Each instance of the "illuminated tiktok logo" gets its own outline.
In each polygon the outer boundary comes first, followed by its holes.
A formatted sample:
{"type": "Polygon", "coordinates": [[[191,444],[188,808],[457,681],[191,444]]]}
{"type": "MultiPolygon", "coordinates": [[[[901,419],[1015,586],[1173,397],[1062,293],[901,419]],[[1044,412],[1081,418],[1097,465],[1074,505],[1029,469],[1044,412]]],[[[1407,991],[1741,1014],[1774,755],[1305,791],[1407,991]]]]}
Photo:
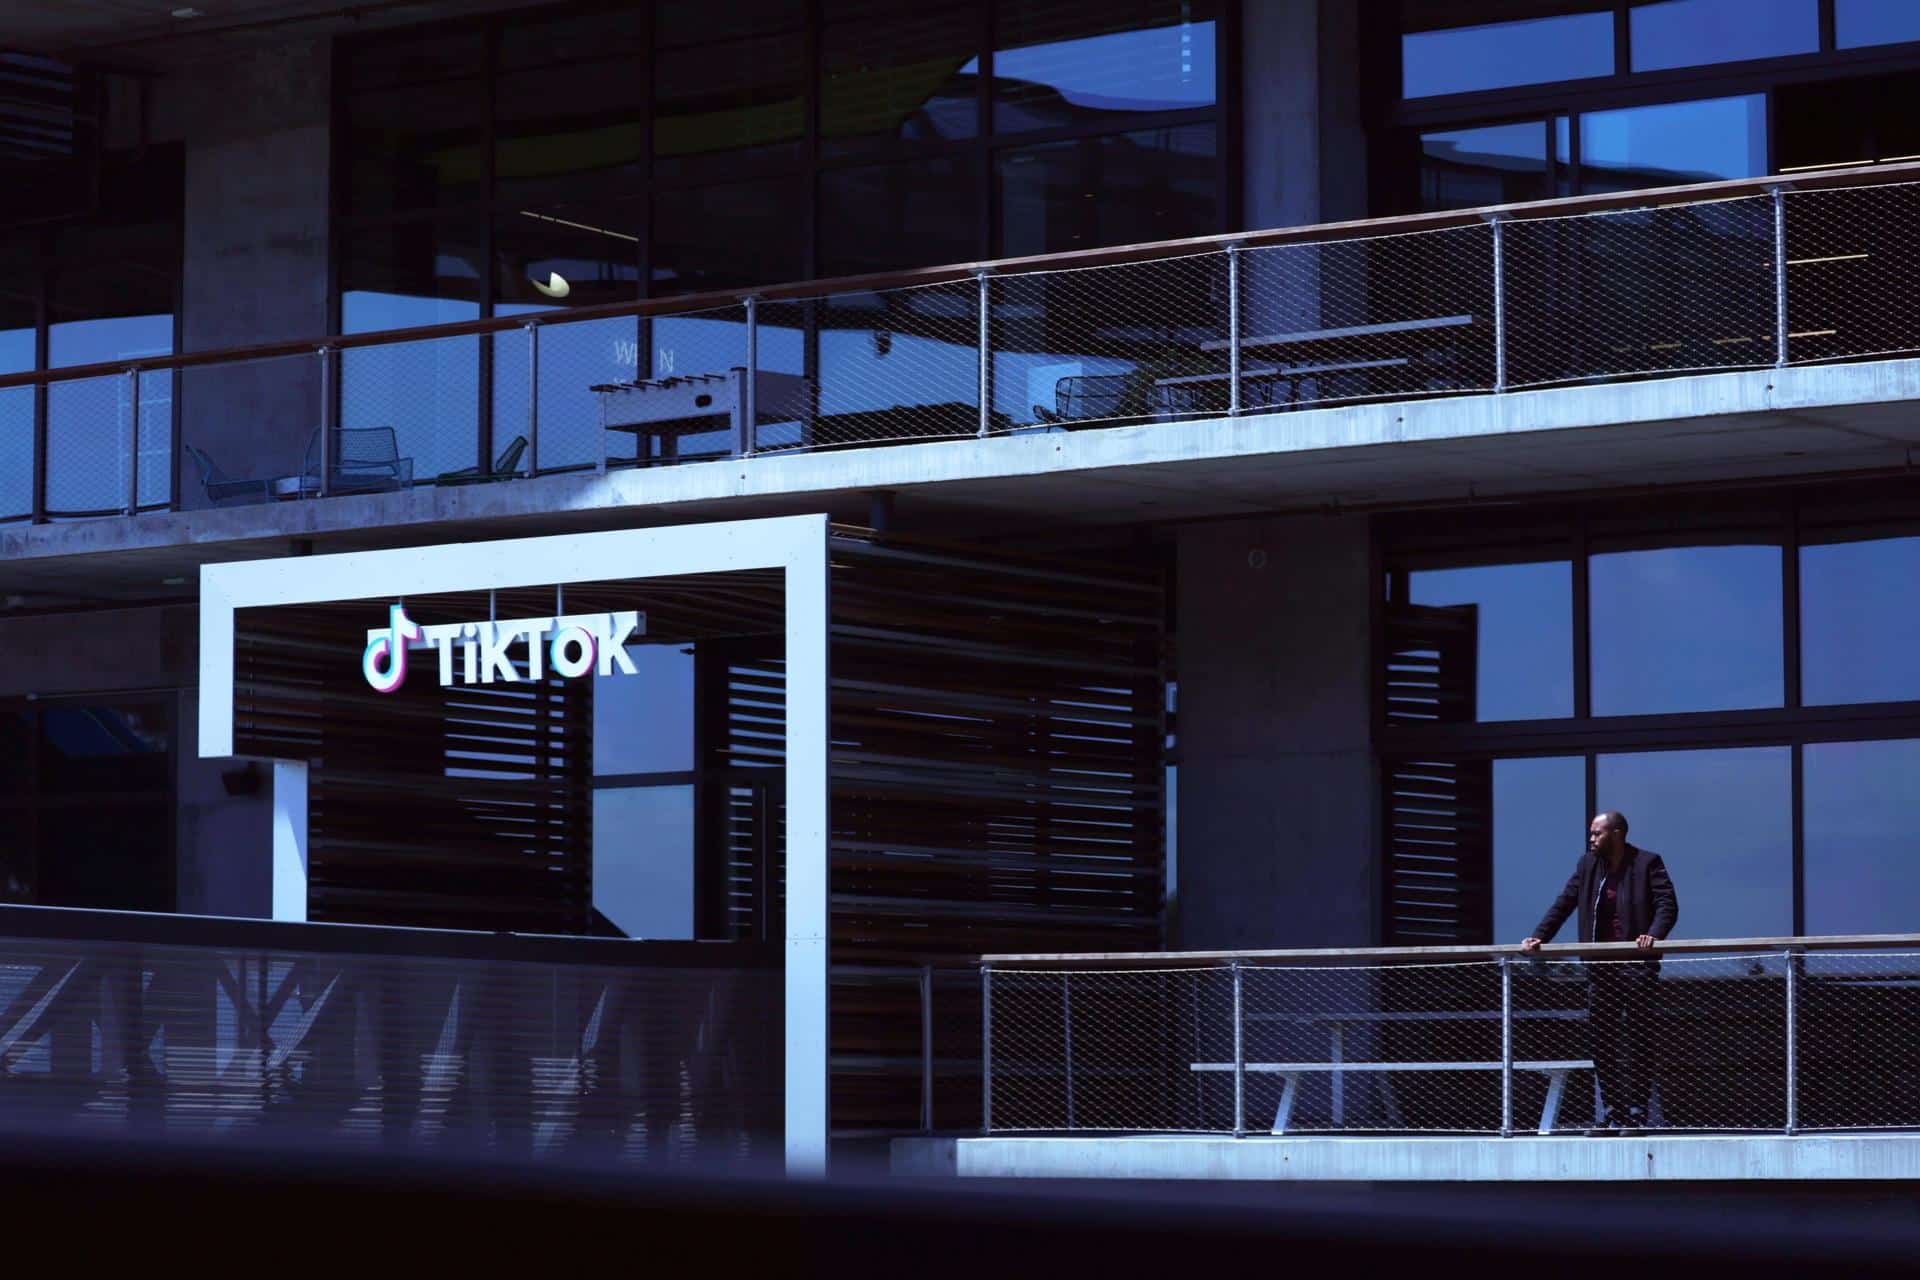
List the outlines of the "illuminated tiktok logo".
{"type": "Polygon", "coordinates": [[[645,632],[645,615],[634,611],[430,625],[422,626],[408,617],[402,604],[390,607],[388,626],[368,630],[361,671],[371,688],[384,695],[398,691],[406,680],[409,651],[437,650],[440,685],[505,683],[543,679],[543,667],[559,677],[574,678],[596,672],[600,675],[635,674],[636,669],[625,645],[645,632]],[[523,642],[524,676],[511,650],[523,642]]]}

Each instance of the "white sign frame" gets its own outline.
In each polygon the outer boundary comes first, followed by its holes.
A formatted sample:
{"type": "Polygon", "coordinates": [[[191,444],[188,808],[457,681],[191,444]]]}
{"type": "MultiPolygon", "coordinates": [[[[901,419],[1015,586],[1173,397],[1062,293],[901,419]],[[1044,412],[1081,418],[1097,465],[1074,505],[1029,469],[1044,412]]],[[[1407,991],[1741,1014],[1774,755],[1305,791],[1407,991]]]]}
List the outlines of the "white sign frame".
{"type": "MultiPolygon", "coordinates": [[[[200,601],[199,756],[217,759],[233,755],[236,609],[363,600],[380,601],[435,594],[766,569],[784,571],[786,691],[785,1161],[789,1175],[824,1176],[828,1157],[828,838],[829,516],[818,514],[650,529],[620,530],[212,564],[202,567],[200,601]]],[[[276,917],[283,899],[277,868],[305,869],[305,761],[275,768],[276,917]]],[[[302,892],[296,917],[305,918],[302,892]]]]}

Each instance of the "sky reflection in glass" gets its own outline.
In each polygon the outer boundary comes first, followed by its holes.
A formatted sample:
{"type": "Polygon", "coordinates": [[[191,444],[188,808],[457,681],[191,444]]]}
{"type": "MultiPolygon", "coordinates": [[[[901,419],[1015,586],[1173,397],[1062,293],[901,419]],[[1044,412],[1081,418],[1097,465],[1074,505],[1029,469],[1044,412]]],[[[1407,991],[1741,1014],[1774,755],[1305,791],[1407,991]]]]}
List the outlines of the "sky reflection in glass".
{"type": "Polygon", "coordinates": [[[1478,611],[1476,719],[1481,721],[1565,717],[1573,714],[1572,601],[1571,566],[1566,560],[1412,572],[1409,576],[1409,601],[1421,605],[1477,605],[1478,611]]]}
{"type": "Polygon", "coordinates": [[[1629,8],[1631,69],[1636,72],[1816,52],[1819,46],[1818,0],[1660,0],[1654,3],[1638,3],[1629,8]]]}
{"type": "Polygon", "coordinates": [[[1920,740],[1809,744],[1804,748],[1803,775],[1805,864],[1805,928],[1809,935],[1914,932],[1920,912],[1920,861],[1914,850],[1914,796],[1920,793],[1920,740]]]}
{"type": "Polygon", "coordinates": [[[1920,634],[1920,597],[1914,590],[1920,579],[1920,536],[1803,546],[1801,550],[1801,641],[1803,702],[1812,705],[1920,699],[1920,664],[1916,664],[1914,638],[1920,634]]]}
{"type": "Polygon", "coordinates": [[[1592,702],[1596,716],[1741,709],[1782,705],[1783,697],[1781,549],[1749,545],[1670,548],[1594,555],[1590,560],[1592,702]]]}
{"type": "Polygon", "coordinates": [[[1411,33],[1402,36],[1403,97],[1414,98],[1609,75],[1614,71],[1613,20],[1611,13],[1595,12],[1411,33]]]}
{"type": "MultiPolygon", "coordinates": [[[[1493,853],[1494,943],[1514,943],[1529,936],[1585,853],[1585,761],[1583,756],[1503,759],[1493,762],[1493,853]]],[[[1561,941],[1575,940],[1574,925],[1568,924],[1558,936],[1561,941]]]]}

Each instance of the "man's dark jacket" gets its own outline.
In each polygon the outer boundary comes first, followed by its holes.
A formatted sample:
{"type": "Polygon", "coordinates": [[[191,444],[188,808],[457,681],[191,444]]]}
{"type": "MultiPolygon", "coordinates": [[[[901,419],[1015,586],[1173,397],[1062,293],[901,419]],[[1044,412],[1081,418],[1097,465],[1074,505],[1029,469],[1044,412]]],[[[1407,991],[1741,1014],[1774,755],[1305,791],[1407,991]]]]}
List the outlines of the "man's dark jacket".
{"type": "MultiPolygon", "coordinates": [[[[1616,907],[1626,942],[1645,934],[1661,939],[1668,937],[1678,918],[1677,894],[1659,855],[1628,844],[1616,896],[1616,907]]],[[[1548,942],[1577,907],[1579,943],[1593,942],[1595,897],[1606,870],[1605,859],[1590,852],[1583,854],[1570,879],[1531,936],[1548,942]]]]}

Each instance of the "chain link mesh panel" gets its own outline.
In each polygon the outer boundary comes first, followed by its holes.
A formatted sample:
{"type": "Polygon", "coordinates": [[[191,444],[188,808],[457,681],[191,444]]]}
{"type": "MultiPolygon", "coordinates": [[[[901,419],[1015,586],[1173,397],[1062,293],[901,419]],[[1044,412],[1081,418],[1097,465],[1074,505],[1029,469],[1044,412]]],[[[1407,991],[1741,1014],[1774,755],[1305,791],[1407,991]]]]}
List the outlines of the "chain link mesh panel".
{"type": "MultiPolygon", "coordinates": [[[[1240,966],[1241,1121],[1247,1133],[1584,1133],[1596,1128],[1708,1132],[1920,1128],[1920,1055],[1912,1031],[1920,1011],[1920,952],[1771,953],[1599,960],[1513,959],[1508,966],[1511,1023],[1503,1018],[1502,966],[1497,963],[1321,967],[1246,962],[1240,966]],[[1503,1096],[1503,1037],[1511,1026],[1511,1099],[1503,1096]]],[[[991,1131],[1234,1131],[1234,971],[1225,966],[1163,970],[991,970],[991,1131]]]]}
{"type": "Polygon", "coordinates": [[[1628,209],[1576,216],[1508,221],[1503,227],[1508,385],[1514,387],[1649,373],[1770,365],[1776,358],[1775,238],[1772,200],[1760,196],[1682,205],[1628,209]]]}
{"type": "MultiPolygon", "coordinates": [[[[730,455],[734,445],[733,414],[749,359],[746,306],[729,306],[656,317],[642,322],[635,370],[615,381],[633,383],[622,390],[603,393],[609,460],[641,465],[730,455]]],[[[781,341],[761,334],[759,362],[762,369],[776,369],[782,360],[781,341]]]]}
{"type": "MultiPolygon", "coordinates": [[[[539,473],[590,468],[599,464],[601,396],[592,387],[634,379],[639,360],[641,321],[633,316],[570,322],[561,313],[547,317],[535,331],[521,330],[493,335],[493,443],[496,463],[508,458],[517,441],[524,443],[516,470],[525,473],[535,452],[539,473]],[[538,423],[529,417],[531,347],[538,341],[538,423]]],[[[634,455],[634,436],[616,432],[607,435],[611,458],[630,461],[634,455]]]]}
{"type": "Polygon", "coordinates": [[[807,444],[824,446],[967,437],[979,433],[978,285],[965,281],[881,291],[834,295],[763,309],[763,314],[804,313],[818,329],[817,404],[810,429],[778,433],[762,419],[760,449],[807,444]]]}
{"type": "MultiPolygon", "coordinates": [[[[321,393],[325,364],[316,351],[301,354],[191,367],[176,372],[182,454],[178,468],[183,509],[264,503],[314,490],[318,476],[303,477],[303,467],[322,417],[321,393]]],[[[142,489],[146,490],[148,459],[142,457],[142,489]]]]}
{"type": "Polygon", "coordinates": [[[32,514],[34,466],[34,389],[30,387],[0,388],[0,521],[26,518],[32,514]]]}
{"type": "MultiPolygon", "coordinates": [[[[479,457],[480,336],[461,336],[346,349],[340,352],[339,436],[335,455],[340,471],[332,488],[339,492],[401,487],[430,481],[441,474],[491,463],[479,457]],[[390,443],[394,455],[385,460],[390,443]]],[[[317,460],[310,456],[308,470],[317,471],[317,460]]]]}
{"type": "Polygon", "coordinates": [[[1227,254],[1219,252],[1151,261],[993,277],[989,281],[993,430],[1068,429],[1216,416],[1225,411],[1229,363],[1227,254]]]}
{"type": "Polygon", "coordinates": [[[1893,354],[1920,350],[1920,183],[1785,193],[1783,198],[1787,256],[1788,360],[1799,362],[1893,354]]]}
{"type": "Polygon", "coordinates": [[[1254,413],[1322,402],[1491,389],[1494,383],[1493,267],[1491,230],[1483,225],[1411,234],[1275,246],[1241,252],[1242,409],[1254,413]]]}
{"type": "MultiPolygon", "coordinates": [[[[126,509],[129,491],[133,424],[132,381],[125,373],[52,383],[47,388],[47,459],[46,506],[53,517],[115,514],[126,509]]],[[[160,407],[146,403],[146,386],[142,387],[141,413],[160,412],[160,407]]],[[[170,461],[159,464],[170,472],[170,461]]],[[[150,459],[141,458],[143,468],[150,459]]]]}

